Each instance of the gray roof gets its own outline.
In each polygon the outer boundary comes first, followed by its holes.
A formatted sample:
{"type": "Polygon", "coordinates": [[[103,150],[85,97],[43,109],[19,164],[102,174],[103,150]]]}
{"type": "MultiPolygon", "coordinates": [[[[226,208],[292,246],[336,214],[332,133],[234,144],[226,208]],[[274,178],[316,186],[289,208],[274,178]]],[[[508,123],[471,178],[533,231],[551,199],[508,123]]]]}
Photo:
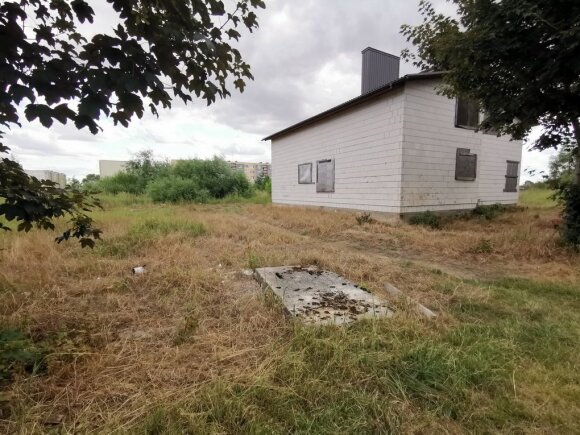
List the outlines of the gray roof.
{"type": "Polygon", "coordinates": [[[437,78],[442,76],[445,72],[423,72],[419,73],[406,75],[375,90],[354,98],[334,107],[309,118],[270,135],[262,139],[263,141],[274,139],[293,132],[299,129],[313,124],[321,120],[332,116],[338,113],[346,110],[352,107],[365,103],[404,85],[408,81],[437,78]]]}

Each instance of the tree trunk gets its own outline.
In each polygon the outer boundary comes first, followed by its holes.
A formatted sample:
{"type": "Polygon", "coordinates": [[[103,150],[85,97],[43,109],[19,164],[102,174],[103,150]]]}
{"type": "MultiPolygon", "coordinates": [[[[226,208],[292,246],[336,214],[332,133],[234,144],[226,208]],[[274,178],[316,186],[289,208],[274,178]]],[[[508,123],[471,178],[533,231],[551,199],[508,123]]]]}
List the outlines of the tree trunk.
{"type": "Polygon", "coordinates": [[[572,122],[573,127],[576,140],[576,145],[575,149],[573,153],[575,164],[575,169],[574,173],[573,182],[576,186],[580,186],[580,119],[573,119],[572,122]]]}

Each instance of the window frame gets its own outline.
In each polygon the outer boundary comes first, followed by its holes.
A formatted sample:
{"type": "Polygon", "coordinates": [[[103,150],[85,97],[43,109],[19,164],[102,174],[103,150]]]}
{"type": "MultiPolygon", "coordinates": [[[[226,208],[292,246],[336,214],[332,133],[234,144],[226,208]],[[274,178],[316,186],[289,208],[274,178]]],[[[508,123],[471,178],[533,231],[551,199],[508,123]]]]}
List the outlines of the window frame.
{"type": "Polygon", "coordinates": [[[456,128],[460,128],[475,131],[479,128],[481,114],[479,110],[479,105],[477,108],[477,114],[476,125],[474,126],[468,124],[464,125],[458,122],[458,116],[460,108],[460,101],[465,103],[467,106],[467,121],[469,121],[469,106],[476,104],[471,101],[461,97],[457,97],[455,107],[455,114],[454,125],[456,128]]]}
{"type": "Polygon", "coordinates": [[[520,166],[521,162],[512,160],[506,160],[506,168],[505,183],[503,192],[510,193],[515,193],[519,192],[518,188],[519,186],[519,182],[518,184],[519,178],[520,166]],[[516,175],[509,175],[510,165],[516,164],[516,175]],[[508,180],[515,180],[515,184],[513,190],[508,189],[508,180]]]}
{"type": "Polygon", "coordinates": [[[335,159],[322,159],[316,161],[316,193],[335,193],[335,159]],[[320,184],[319,167],[321,163],[332,163],[332,185],[331,190],[320,190],[322,186],[320,184]]]}
{"type": "Polygon", "coordinates": [[[298,174],[297,172],[298,180],[298,184],[302,184],[305,185],[310,184],[314,184],[313,175],[313,166],[312,162],[307,162],[309,163],[304,163],[298,164],[298,174]],[[310,181],[306,182],[302,182],[301,180],[300,173],[300,168],[304,166],[309,166],[310,168],[310,181]]]}

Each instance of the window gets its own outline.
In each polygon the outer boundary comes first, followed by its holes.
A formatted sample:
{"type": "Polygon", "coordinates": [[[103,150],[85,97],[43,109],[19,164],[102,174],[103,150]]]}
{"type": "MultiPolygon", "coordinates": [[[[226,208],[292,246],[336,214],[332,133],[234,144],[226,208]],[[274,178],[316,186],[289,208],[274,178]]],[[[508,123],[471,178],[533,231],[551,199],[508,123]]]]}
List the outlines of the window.
{"type": "Polygon", "coordinates": [[[316,192],[334,192],[335,172],[335,167],[333,159],[323,160],[317,161],[317,171],[316,192]]]}
{"type": "Polygon", "coordinates": [[[462,98],[458,98],[456,104],[456,111],[455,126],[457,127],[476,130],[479,124],[479,105],[471,101],[462,98]]]}
{"type": "Polygon", "coordinates": [[[476,179],[477,158],[477,154],[470,153],[470,149],[458,148],[456,152],[456,161],[455,176],[455,180],[464,181],[472,181],[476,179]]]}
{"type": "Polygon", "coordinates": [[[298,183],[301,184],[312,184],[312,163],[305,163],[303,164],[299,164],[298,167],[298,183]]]}
{"type": "Polygon", "coordinates": [[[519,161],[507,161],[507,169],[505,177],[505,185],[504,192],[517,192],[519,172],[519,161]]]}

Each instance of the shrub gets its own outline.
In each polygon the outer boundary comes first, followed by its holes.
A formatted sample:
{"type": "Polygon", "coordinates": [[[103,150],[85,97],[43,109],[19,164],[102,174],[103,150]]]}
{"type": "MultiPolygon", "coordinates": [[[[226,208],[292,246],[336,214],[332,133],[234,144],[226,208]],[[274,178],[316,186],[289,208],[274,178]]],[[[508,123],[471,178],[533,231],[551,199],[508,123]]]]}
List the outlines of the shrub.
{"type": "Polygon", "coordinates": [[[143,194],[145,190],[147,181],[136,175],[137,174],[121,172],[113,176],[104,178],[94,183],[96,188],[96,189],[110,194],[117,194],[123,192],[133,194],[143,194]]]}
{"type": "Polygon", "coordinates": [[[412,216],[409,219],[409,223],[413,225],[420,225],[427,226],[433,229],[441,229],[441,217],[438,215],[430,211],[425,211],[412,216]]]}
{"type": "Polygon", "coordinates": [[[210,194],[207,189],[200,187],[197,181],[193,179],[188,179],[177,176],[169,176],[152,181],[148,186],[148,193],[152,200],[156,202],[169,202],[192,201],[203,203],[209,199],[210,194]]]}
{"type": "Polygon", "coordinates": [[[257,190],[269,192],[271,194],[272,189],[272,185],[271,178],[268,176],[261,176],[256,179],[255,183],[254,183],[257,190]]]}
{"type": "Polygon", "coordinates": [[[483,218],[487,220],[491,220],[507,210],[506,206],[501,204],[497,203],[496,204],[486,205],[477,205],[472,211],[472,215],[483,218]]]}

